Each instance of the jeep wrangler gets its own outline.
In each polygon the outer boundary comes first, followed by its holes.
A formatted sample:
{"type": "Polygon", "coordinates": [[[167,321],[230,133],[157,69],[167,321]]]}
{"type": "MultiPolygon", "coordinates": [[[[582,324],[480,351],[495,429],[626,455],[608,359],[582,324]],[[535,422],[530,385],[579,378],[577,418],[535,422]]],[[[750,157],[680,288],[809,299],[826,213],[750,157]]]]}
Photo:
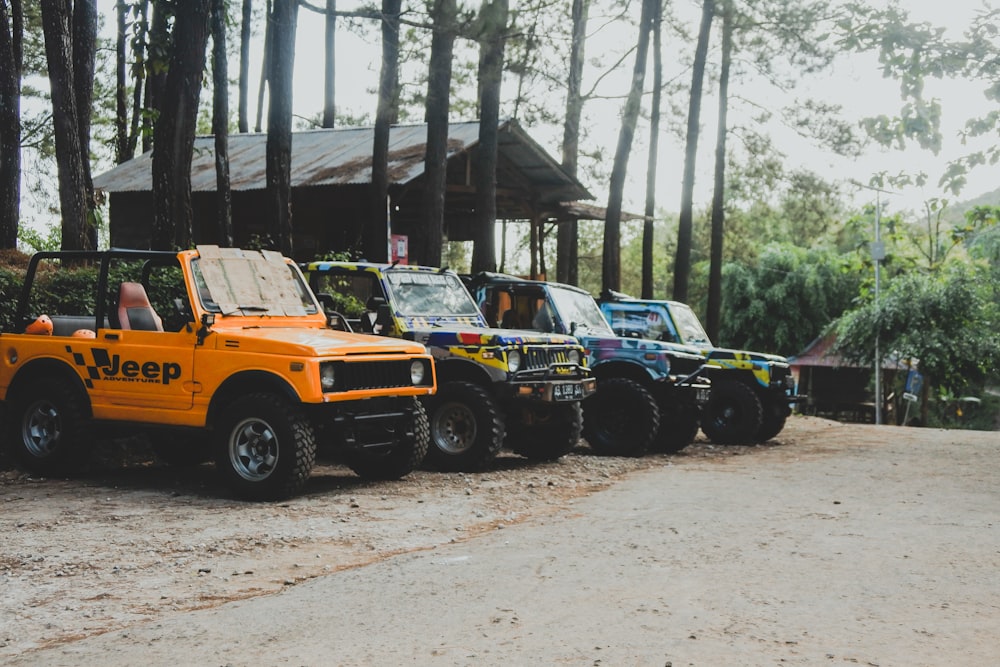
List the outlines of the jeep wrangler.
{"type": "Polygon", "coordinates": [[[96,435],[146,433],[155,453],[168,464],[197,464],[213,458],[222,477],[238,496],[258,500],[283,499],[299,491],[313,468],[318,446],[327,446],[362,478],[392,479],[404,476],[421,462],[429,443],[427,414],[418,398],[435,391],[434,361],[421,344],[333,331],[296,265],[279,254],[201,245],[195,250],[172,252],[115,250],[88,252],[42,252],[31,257],[16,314],[19,330],[1,333],[0,401],[7,410],[4,438],[13,458],[25,469],[41,474],[68,473],[81,464],[96,435]],[[76,267],[93,275],[89,294],[67,297],[49,292],[40,276],[76,267]]]}
{"type": "Polygon", "coordinates": [[[696,347],[716,369],[712,371],[713,388],[711,398],[704,408],[701,428],[709,439],[718,444],[743,444],[764,442],[776,436],[783,428],[790,411],[790,404],[803,398],[795,394],[795,383],[786,358],[772,354],[719,348],[714,346],[694,312],[688,305],[674,301],[637,299],[618,293],[608,293],[600,299],[601,310],[618,335],[677,342],[696,347]]]}
{"type": "Polygon", "coordinates": [[[554,460],[569,452],[578,442],[581,430],[580,401],[593,394],[596,384],[585,364],[583,351],[575,339],[560,334],[491,329],[456,273],[429,267],[319,261],[302,266],[312,287],[324,303],[352,303],[365,306],[353,325],[366,332],[412,340],[425,344],[434,356],[439,385],[437,394],[426,399],[430,419],[431,440],[427,464],[442,470],[471,471],[484,469],[505,445],[519,455],[536,460],[554,460]]]}
{"type": "Polygon", "coordinates": [[[500,312],[501,326],[525,326],[541,332],[558,332],[574,336],[585,349],[589,365],[598,381],[598,392],[583,403],[583,436],[597,453],[607,455],[640,456],[652,447],[664,452],[678,452],[692,441],[698,430],[700,405],[708,400],[711,383],[703,377],[704,359],[695,348],[652,340],[627,339],[616,336],[604,319],[594,298],[582,289],[562,284],[524,279],[496,273],[482,273],[468,279],[470,291],[487,312],[500,312]]]}

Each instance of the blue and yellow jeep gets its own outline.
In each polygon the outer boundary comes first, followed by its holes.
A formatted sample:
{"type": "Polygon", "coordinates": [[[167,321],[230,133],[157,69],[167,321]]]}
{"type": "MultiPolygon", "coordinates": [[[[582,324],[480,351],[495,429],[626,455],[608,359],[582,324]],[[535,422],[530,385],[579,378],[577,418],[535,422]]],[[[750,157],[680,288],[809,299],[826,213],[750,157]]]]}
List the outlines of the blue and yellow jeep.
{"type": "Polygon", "coordinates": [[[588,363],[599,383],[599,392],[583,403],[584,421],[583,436],[598,454],[640,456],[652,447],[663,452],[676,452],[688,445],[698,432],[700,404],[708,400],[711,384],[704,376],[705,361],[697,349],[668,342],[618,337],[609,327],[593,297],[583,289],[557,283],[532,280],[496,273],[481,273],[468,279],[468,287],[487,312],[498,311],[500,326],[528,327],[541,332],[556,332],[573,335],[586,350],[588,363]]]}
{"type": "Polygon", "coordinates": [[[711,398],[704,408],[701,428],[711,441],[721,444],[743,444],[764,442],[776,436],[783,428],[790,411],[790,404],[802,398],[795,395],[794,382],[787,359],[777,355],[715,347],[692,309],[685,304],[676,301],[636,299],[620,293],[612,292],[601,295],[601,310],[616,333],[622,336],[677,342],[696,347],[711,364],[719,369],[712,373],[713,386],[711,398]]]}
{"type": "Polygon", "coordinates": [[[573,337],[558,334],[491,328],[456,273],[444,269],[369,263],[319,261],[302,265],[310,284],[335,320],[344,320],[354,330],[416,341],[425,344],[435,358],[438,389],[436,396],[426,398],[431,424],[431,440],[427,461],[442,470],[474,471],[486,467],[504,446],[529,459],[553,460],[570,451],[578,442],[582,426],[580,402],[596,391],[596,382],[587,368],[583,349],[573,337]]]}

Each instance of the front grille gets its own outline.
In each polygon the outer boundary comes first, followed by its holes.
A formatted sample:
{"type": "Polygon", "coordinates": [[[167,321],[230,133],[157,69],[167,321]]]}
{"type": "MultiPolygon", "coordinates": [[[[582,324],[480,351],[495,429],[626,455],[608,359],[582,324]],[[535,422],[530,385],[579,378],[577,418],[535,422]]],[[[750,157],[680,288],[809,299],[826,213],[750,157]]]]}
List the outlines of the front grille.
{"type": "Polygon", "coordinates": [[[548,369],[551,365],[559,363],[569,363],[568,352],[565,348],[559,348],[553,349],[542,347],[529,347],[524,350],[522,368],[524,370],[548,369]]]}
{"type": "MultiPolygon", "coordinates": [[[[349,391],[413,386],[411,379],[410,370],[412,359],[407,358],[399,360],[375,361],[340,362],[335,364],[335,391],[349,391]]],[[[424,378],[429,385],[431,374],[428,368],[424,378]]]]}

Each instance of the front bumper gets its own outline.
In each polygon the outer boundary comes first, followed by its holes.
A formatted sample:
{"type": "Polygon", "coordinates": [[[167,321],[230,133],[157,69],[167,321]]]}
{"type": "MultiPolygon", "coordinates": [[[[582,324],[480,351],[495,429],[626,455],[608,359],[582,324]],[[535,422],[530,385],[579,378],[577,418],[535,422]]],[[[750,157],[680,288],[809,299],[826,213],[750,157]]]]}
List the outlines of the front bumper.
{"type": "Polygon", "coordinates": [[[584,367],[574,364],[553,364],[546,369],[525,371],[520,371],[511,375],[510,379],[501,390],[504,397],[509,399],[526,400],[541,402],[573,402],[583,400],[593,394],[597,388],[596,379],[590,376],[590,371],[584,367]]]}

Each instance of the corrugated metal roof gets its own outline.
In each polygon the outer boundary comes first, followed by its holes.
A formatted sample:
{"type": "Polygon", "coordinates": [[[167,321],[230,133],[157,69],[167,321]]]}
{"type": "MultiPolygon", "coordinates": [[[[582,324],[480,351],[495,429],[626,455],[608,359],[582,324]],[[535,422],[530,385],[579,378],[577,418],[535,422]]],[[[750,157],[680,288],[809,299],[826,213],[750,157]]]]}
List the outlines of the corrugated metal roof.
{"type": "MultiPolygon", "coordinates": [[[[320,129],[292,132],[292,187],[362,184],[370,183],[373,127],[320,129]]],[[[522,130],[515,121],[503,121],[500,125],[499,152],[535,184],[560,191],[558,199],[589,199],[593,196],[522,130]]],[[[261,190],[266,189],[266,133],[234,134],[229,136],[231,186],[234,191],[261,190]]],[[[426,137],[426,124],[393,126],[390,131],[389,154],[389,176],[391,184],[404,185],[423,174],[426,137]]],[[[151,153],[147,152],[94,178],[95,187],[108,192],[141,192],[151,190],[151,153]]],[[[210,192],[216,189],[214,138],[210,136],[196,137],[192,165],[192,189],[196,192],[210,192]]],[[[465,122],[449,124],[448,157],[467,151],[478,143],[479,122],[465,122]]]]}

